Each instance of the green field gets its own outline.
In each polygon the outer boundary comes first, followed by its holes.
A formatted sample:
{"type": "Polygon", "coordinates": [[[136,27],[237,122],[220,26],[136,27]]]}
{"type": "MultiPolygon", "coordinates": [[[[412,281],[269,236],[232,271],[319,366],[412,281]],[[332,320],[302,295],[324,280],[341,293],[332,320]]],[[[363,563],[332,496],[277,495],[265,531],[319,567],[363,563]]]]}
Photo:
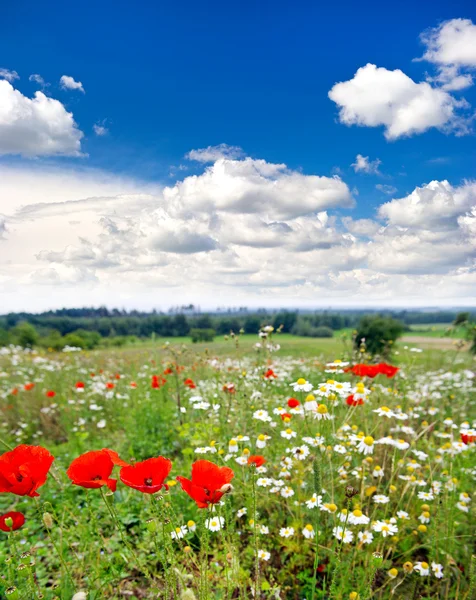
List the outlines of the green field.
{"type": "Polygon", "coordinates": [[[469,600],[474,532],[474,445],[463,443],[459,433],[468,433],[475,417],[475,390],[471,373],[475,360],[461,349],[429,346],[416,353],[404,340],[396,344],[392,361],[402,369],[393,380],[382,375],[363,381],[349,373],[326,372],[326,363],[337,359],[367,361],[369,357],[353,355],[349,338],[313,339],[281,334],[268,343],[253,335],[192,344],[189,338],[155,339],[121,348],[66,353],[7,350],[0,355],[0,443],[8,451],[22,444],[42,446],[56,458],[45,483],[31,463],[14,467],[7,452],[0,461],[0,508],[0,597],[40,600],[160,599],[197,600],[268,599],[311,600],[384,599],[469,600]],[[176,477],[190,477],[192,464],[204,459],[233,472],[232,487],[209,474],[188,495],[176,477]],[[73,460],[90,451],[100,452],[93,465],[71,480],[66,471],[73,460]],[[102,448],[114,449],[137,475],[133,483],[102,448]],[[159,455],[173,461],[170,474],[142,462],[159,455]],[[27,522],[9,533],[5,514],[22,512],[27,522]],[[40,477],[39,498],[23,495],[31,478],[40,477]],[[301,378],[309,382],[316,400],[291,386],[301,378]],[[247,462],[251,455],[262,456],[266,463],[257,469],[247,462]],[[363,399],[361,404],[349,406],[348,397],[363,399]],[[168,485],[148,494],[149,485],[168,485]]]}

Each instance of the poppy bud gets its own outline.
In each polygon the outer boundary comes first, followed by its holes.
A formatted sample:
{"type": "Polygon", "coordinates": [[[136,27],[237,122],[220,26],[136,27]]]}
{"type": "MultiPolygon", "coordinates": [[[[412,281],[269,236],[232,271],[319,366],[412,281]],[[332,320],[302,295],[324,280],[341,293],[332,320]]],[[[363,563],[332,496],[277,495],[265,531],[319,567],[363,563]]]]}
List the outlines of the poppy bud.
{"type": "Polygon", "coordinates": [[[157,529],[157,523],[155,519],[150,519],[146,521],[147,529],[150,533],[154,533],[157,529]]]}
{"type": "Polygon", "coordinates": [[[20,577],[25,577],[25,578],[29,576],[29,568],[26,564],[22,563],[20,563],[17,568],[17,573],[18,573],[20,577]]]}
{"type": "Polygon", "coordinates": [[[224,494],[228,493],[232,491],[233,487],[230,483],[226,483],[218,490],[219,492],[224,494]]]}
{"type": "Polygon", "coordinates": [[[9,587],[5,592],[5,596],[10,600],[18,600],[19,598],[19,593],[17,588],[15,587],[9,587]]]}
{"type": "Polygon", "coordinates": [[[7,517],[4,522],[5,522],[6,527],[8,527],[10,529],[14,528],[13,527],[13,519],[11,517],[7,517]]]}
{"type": "Polygon", "coordinates": [[[47,512],[46,511],[43,515],[43,522],[46,528],[50,529],[53,527],[54,523],[54,522],[53,518],[51,514],[47,512]]]}
{"type": "Polygon", "coordinates": [[[372,555],[372,561],[375,566],[379,566],[383,561],[383,556],[382,554],[378,552],[374,552],[372,555]]]}

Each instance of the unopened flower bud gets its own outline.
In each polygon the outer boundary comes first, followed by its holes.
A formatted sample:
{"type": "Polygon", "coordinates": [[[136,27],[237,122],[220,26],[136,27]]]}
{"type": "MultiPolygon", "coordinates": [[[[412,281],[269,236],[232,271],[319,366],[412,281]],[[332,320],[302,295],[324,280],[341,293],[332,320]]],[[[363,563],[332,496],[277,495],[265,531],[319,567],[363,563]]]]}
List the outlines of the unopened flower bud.
{"type": "Polygon", "coordinates": [[[383,561],[383,556],[382,554],[378,552],[374,552],[372,555],[372,559],[373,563],[375,566],[379,566],[383,561]]]}
{"type": "Polygon", "coordinates": [[[230,483],[225,483],[219,490],[220,493],[226,494],[232,491],[233,487],[230,483]]]}
{"type": "Polygon", "coordinates": [[[20,563],[17,568],[17,573],[18,573],[20,577],[28,577],[29,575],[29,568],[26,564],[22,563],[20,563]]]}
{"type": "Polygon", "coordinates": [[[13,519],[10,517],[6,517],[4,521],[6,527],[10,529],[14,528],[13,527],[13,519]]]}
{"type": "Polygon", "coordinates": [[[147,529],[150,533],[154,533],[157,529],[157,521],[154,519],[148,519],[146,523],[147,529]]]}
{"type": "Polygon", "coordinates": [[[54,523],[53,517],[52,517],[51,513],[46,512],[44,513],[43,514],[43,522],[46,528],[50,529],[53,527],[54,523]]]}
{"type": "Polygon", "coordinates": [[[5,592],[5,596],[10,600],[18,600],[19,598],[19,593],[17,588],[15,587],[9,587],[5,592]]]}
{"type": "Polygon", "coordinates": [[[349,499],[350,499],[356,495],[358,494],[358,492],[354,487],[349,485],[350,486],[346,486],[345,491],[345,496],[349,499]]]}

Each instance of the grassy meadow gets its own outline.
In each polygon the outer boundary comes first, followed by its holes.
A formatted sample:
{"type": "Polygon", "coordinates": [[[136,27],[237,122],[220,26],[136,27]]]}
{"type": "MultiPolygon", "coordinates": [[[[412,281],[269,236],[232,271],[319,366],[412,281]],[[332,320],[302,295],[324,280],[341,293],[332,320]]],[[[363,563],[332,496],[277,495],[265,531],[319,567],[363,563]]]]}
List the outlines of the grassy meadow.
{"type": "MultiPolygon", "coordinates": [[[[400,599],[475,600],[476,584],[475,511],[475,398],[474,359],[456,343],[414,343],[411,334],[396,344],[391,362],[400,368],[395,376],[360,377],[344,371],[345,364],[367,363],[370,359],[353,351],[350,332],[345,331],[332,338],[315,340],[285,334],[262,337],[249,335],[194,344],[187,338],[160,339],[115,349],[74,352],[33,352],[11,347],[0,350],[0,441],[4,454],[0,464],[0,502],[0,598],[82,600],[176,598],[182,600],[242,599],[337,600],[400,599]],[[42,480],[35,465],[10,461],[12,449],[24,445],[42,446],[55,457],[47,477],[36,489],[39,496],[15,494],[29,478],[42,480]],[[72,460],[94,450],[93,462],[67,473],[72,460]],[[192,464],[204,460],[220,467],[194,466],[193,487],[175,477],[191,478],[192,464]],[[159,455],[171,461],[158,463],[140,463],[159,455]],[[114,450],[128,467],[101,449],[114,450]]],[[[419,327],[414,335],[426,337],[419,327]]]]}

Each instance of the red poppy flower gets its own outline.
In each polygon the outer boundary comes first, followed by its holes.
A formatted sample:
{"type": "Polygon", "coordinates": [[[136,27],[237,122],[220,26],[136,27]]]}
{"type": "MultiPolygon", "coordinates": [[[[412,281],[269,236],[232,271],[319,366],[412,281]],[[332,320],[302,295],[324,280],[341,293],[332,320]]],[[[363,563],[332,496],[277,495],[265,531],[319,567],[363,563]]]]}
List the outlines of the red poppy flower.
{"type": "Polygon", "coordinates": [[[356,399],[355,398],[353,394],[351,395],[349,395],[346,400],[346,404],[350,406],[355,406],[362,405],[364,404],[364,400],[362,398],[356,399]]]}
{"type": "Polygon", "coordinates": [[[84,389],[85,387],[85,386],[84,382],[80,381],[78,381],[75,386],[77,390],[78,389],[84,389]]]}
{"type": "Polygon", "coordinates": [[[290,398],[287,403],[290,408],[295,408],[299,406],[300,404],[300,402],[295,398],[290,398]]]}
{"type": "Polygon", "coordinates": [[[171,367],[169,367],[164,370],[164,375],[168,375],[173,374],[173,371],[171,367]]]}
{"type": "Polygon", "coordinates": [[[380,372],[379,365],[356,364],[355,366],[345,368],[345,372],[350,372],[355,375],[359,377],[366,377],[373,378],[377,376],[380,372]]]}
{"type": "Polygon", "coordinates": [[[56,396],[56,392],[52,390],[48,390],[46,393],[46,397],[50,398],[54,398],[56,396]]]}
{"type": "Polygon", "coordinates": [[[107,382],[106,384],[106,388],[109,389],[114,389],[115,385],[113,382],[107,382]]]}
{"type": "Polygon", "coordinates": [[[137,388],[137,383],[133,381],[130,383],[130,387],[133,388],[137,388]]]}
{"type": "Polygon", "coordinates": [[[110,476],[115,465],[123,467],[128,466],[128,463],[120,459],[119,455],[114,451],[107,449],[103,449],[99,451],[90,451],[85,453],[73,460],[67,471],[67,475],[75,485],[87,488],[99,488],[105,485],[112,491],[116,491],[117,479],[111,479],[110,476]]]}
{"type": "Polygon", "coordinates": [[[396,375],[399,370],[399,368],[384,362],[378,364],[379,370],[380,373],[384,375],[388,378],[392,378],[396,375]]]}
{"type": "Polygon", "coordinates": [[[13,388],[10,393],[12,395],[16,396],[18,393],[18,388],[13,388]]]}
{"type": "Polygon", "coordinates": [[[40,495],[35,491],[46,482],[48,472],[54,460],[54,458],[49,451],[40,446],[19,445],[11,451],[7,452],[0,456],[0,493],[12,493],[21,496],[26,496],[35,497],[40,495]]]}
{"type": "Polygon", "coordinates": [[[281,415],[280,415],[282,420],[290,420],[292,417],[293,416],[289,413],[281,413],[281,415]]]}
{"type": "Polygon", "coordinates": [[[20,528],[24,525],[25,521],[25,516],[21,512],[11,511],[0,516],[0,530],[6,532],[14,531],[20,528]],[[8,524],[6,523],[7,519],[11,520],[8,524]]]}
{"type": "Polygon", "coordinates": [[[227,383],[223,385],[223,391],[227,392],[228,393],[233,394],[236,392],[236,388],[234,383],[227,383]]]}
{"type": "Polygon", "coordinates": [[[210,504],[215,504],[219,502],[224,494],[231,490],[231,485],[230,483],[234,476],[232,469],[228,467],[220,467],[210,461],[204,460],[199,460],[192,464],[192,473],[191,480],[181,476],[176,477],[183,489],[197,504],[198,508],[205,508],[210,504]]]}
{"type": "Polygon", "coordinates": [[[31,382],[30,383],[26,383],[24,386],[24,390],[26,391],[30,391],[34,388],[35,384],[31,382]]]}
{"type": "Polygon", "coordinates": [[[269,369],[265,372],[264,377],[268,379],[273,378],[277,378],[277,376],[272,369],[269,369]]]}
{"type": "Polygon", "coordinates": [[[147,494],[152,494],[158,492],[162,487],[169,488],[164,482],[169,474],[173,463],[168,459],[160,456],[156,458],[151,458],[122,468],[120,472],[120,479],[127,486],[147,494]]]}
{"type": "Polygon", "coordinates": [[[466,434],[462,433],[461,436],[461,440],[464,444],[468,445],[471,443],[472,443],[476,442],[476,435],[474,434],[466,434]]]}
{"type": "Polygon", "coordinates": [[[262,466],[266,461],[266,460],[263,456],[259,455],[250,455],[248,459],[248,465],[255,464],[257,468],[258,467],[262,466]]]}
{"type": "Polygon", "coordinates": [[[196,388],[196,384],[194,383],[192,379],[188,378],[187,378],[184,383],[185,385],[191,389],[192,389],[196,388]]]}

